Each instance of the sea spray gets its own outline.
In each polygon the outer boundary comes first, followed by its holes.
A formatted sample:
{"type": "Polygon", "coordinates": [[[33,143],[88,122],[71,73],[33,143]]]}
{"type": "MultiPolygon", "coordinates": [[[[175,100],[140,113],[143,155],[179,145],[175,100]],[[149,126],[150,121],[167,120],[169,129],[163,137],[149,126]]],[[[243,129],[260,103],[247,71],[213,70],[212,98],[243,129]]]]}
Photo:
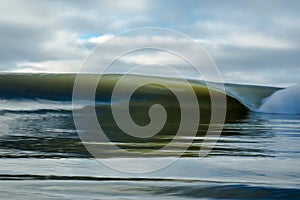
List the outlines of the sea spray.
{"type": "Polygon", "coordinates": [[[298,84],[278,91],[273,94],[269,97],[264,100],[264,102],[257,111],[260,112],[266,113],[281,114],[300,114],[300,84],[298,84]]]}

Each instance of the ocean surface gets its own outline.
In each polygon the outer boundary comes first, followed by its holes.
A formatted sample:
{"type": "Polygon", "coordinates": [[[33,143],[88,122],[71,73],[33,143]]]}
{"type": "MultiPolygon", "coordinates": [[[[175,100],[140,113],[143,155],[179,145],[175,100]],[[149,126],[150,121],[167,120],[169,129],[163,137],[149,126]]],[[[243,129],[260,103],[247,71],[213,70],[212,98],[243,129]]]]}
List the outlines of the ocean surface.
{"type": "MultiPolygon", "coordinates": [[[[165,107],[168,117],[165,127],[155,136],[145,139],[133,139],[122,132],[113,119],[109,106],[123,102],[111,102],[111,90],[122,75],[105,75],[97,88],[95,96],[95,106],[99,123],[103,125],[105,133],[111,142],[99,145],[104,148],[99,161],[87,150],[77,132],[74,122],[74,110],[83,110],[94,105],[82,99],[80,104],[72,104],[72,92],[75,75],[69,74],[1,74],[0,80],[0,199],[200,199],[299,199],[300,195],[300,103],[299,86],[283,88],[229,84],[225,84],[227,101],[226,108],[227,113],[221,134],[217,142],[206,157],[198,157],[208,126],[211,113],[210,108],[209,91],[204,82],[194,80],[190,80],[198,99],[201,116],[197,135],[192,138],[192,143],[182,155],[178,153],[178,146],[185,145],[187,138],[181,137],[176,145],[168,151],[159,151],[161,147],[170,143],[175,134],[180,122],[180,106],[168,89],[156,84],[145,85],[133,94],[130,104],[132,117],[137,124],[146,125],[149,121],[148,111],[151,105],[158,103],[165,107]],[[116,170],[104,165],[101,160],[115,161],[121,166],[134,165],[138,172],[145,162],[155,164],[170,160],[179,157],[174,163],[159,170],[147,173],[129,173],[116,170]],[[117,151],[111,151],[109,146],[116,145],[124,150],[135,152],[146,152],[148,156],[133,157],[120,155],[117,151]]],[[[162,80],[169,83],[176,89],[180,89],[184,92],[181,81],[176,79],[131,75],[132,82],[140,79],[162,80]]],[[[221,95],[219,83],[212,83],[214,94],[221,95]]],[[[89,80],[96,78],[96,75],[82,75],[86,81],[85,87],[89,87],[89,80]]],[[[124,85],[124,91],[130,84],[130,80],[128,85],[124,85]]]]}

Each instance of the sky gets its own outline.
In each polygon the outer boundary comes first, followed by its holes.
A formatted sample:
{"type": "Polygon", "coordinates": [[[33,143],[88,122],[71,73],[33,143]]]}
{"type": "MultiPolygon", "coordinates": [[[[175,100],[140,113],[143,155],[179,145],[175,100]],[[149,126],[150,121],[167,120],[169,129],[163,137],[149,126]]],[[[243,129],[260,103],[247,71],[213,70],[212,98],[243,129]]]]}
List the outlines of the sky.
{"type": "MultiPolygon", "coordinates": [[[[10,1],[0,0],[0,72],[47,72],[51,73],[66,72],[78,72],[83,62],[96,46],[124,31],[136,28],[147,27],[158,27],[172,29],[185,34],[204,47],[217,66],[225,82],[271,85],[276,86],[288,86],[300,83],[300,1],[286,0],[221,1],[212,0],[206,1],[179,1],[160,0],[98,1],[37,1],[33,0],[23,1],[12,0],[10,1]]],[[[140,54],[132,55],[118,63],[120,68],[130,64],[144,64],[149,62],[149,55],[140,54]]],[[[167,38],[163,35],[159,37],[147,38],[147,42],[163,43],[167,41],[180,51],[185,45],[173,38],[167,38]]],[[[146,42],[138,38],[120,38],[118,43],[114,44],[114,48],[129,47],[133,43],[146,42]]],[[[156,51],[155,57],[158,62],[175,62],[177,61],[156,51]]],[[[191,55],[197,57],[192,50],[191,55]]]]}

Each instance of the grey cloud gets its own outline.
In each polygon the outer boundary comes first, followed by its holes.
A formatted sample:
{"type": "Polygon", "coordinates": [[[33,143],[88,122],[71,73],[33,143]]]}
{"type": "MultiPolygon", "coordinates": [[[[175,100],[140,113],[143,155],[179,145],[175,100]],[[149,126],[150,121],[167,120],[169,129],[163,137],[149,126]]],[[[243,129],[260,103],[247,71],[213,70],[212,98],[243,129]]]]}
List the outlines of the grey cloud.
{"type": "MultiPolygon", "coordinates": [[[[143,1],[133,2],[136,6],[133,6],[128,3],[121,1],[110,3],[106,1],[78,1],[74,2],[66,1],[36,1],[32,0],[28,2],[20,1],[11,1],[3,2],[0,11],[2,16],[0,18],[0,54],[0,65],[4,65],[13,61],[35,61],[59,59],[66,59],[71,57],[76,58],[79,54],[71,55],[74,52],[66,52],[66,44],[57,44],[57,48],[48,49],[44,46],[59,39],[61,33],[80,36],[85,34],[94,33],[100,34],[108,32],[119,31],[124,28],[128,27],[131,20],[138,24],[145,19],[134,15],[144,12],[138,8],[144,8],[143,1]],[[129,16],[124,20],[125,14],[129,16]]],[[[75,51],[79,52],[84,50],[81,46],[77,46],[75,39],[73,44],[69,44],[75,51]]]]}
{"type": "Polygon", "coordinates": [[[1,48],[0,51],[0,57],[1,61],[5,60],[12,61],[12,60],[28,58],[30,59],[37,58],[41,58],[41,54],[37,51],[41,43],[51,36],[47,30],[42,27],[31,26],[15,23],[16,24],[0,22],[0,30],[1,28],[0,37],[1,48]],[[33,54],[34,51],[37,54],[33,54]]]}
{"type": "MultiPolygon", "coordinates": [[[[95,45],[89,42],[81,43],[76,39],[89,34],[114,34],[127,29],[145,26],[156,26],[170,28],[180,31],[196,39],[204,39],[212,43],[204,45],[220,68],[226,78],[230,79],[230,73],[236,72],[236,77],[231,77],[235,81],[245,81],[245,77],[255,75],[257,71],[261,71],[261,75],[256,77],[271,84],[279,81],[283,84],[299,82],[300,78],[299,72],[300,38],[300,26],[299,1],[286,0],[260,1],[256,0],[252,1],[197,1],[193,0],[181,1],[112,1],[21,1],[14,0],[10,1],[2,1],[0,9],[0,70],[14,70],[23,68],[17,63],[24,62],[46,62],[52,60],[82,60],[95,45]],[[293,48],[263,48],[263,43],[260,48],[246,46],[213,43],[235,35],[256,35],[295,45],[293,48]],[[271,72],[281,72],[272,76],[271,72]]],[[[24,64],[24,68],[31,67],[24,64]]],[[[178,47],[184,49],[184,46],[178,47]]]]}

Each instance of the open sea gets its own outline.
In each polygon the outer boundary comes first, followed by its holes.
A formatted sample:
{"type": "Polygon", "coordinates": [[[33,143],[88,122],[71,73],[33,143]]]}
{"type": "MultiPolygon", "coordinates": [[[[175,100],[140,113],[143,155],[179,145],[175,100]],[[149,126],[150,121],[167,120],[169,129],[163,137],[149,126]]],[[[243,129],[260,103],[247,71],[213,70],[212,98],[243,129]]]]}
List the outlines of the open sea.
{"type": "MultiPolygon", "coordinates": [[[[87,150],[79,136],[74,121],[74,110],[83,110],[94,105],[83,101],[81,105],[72,105],[72,91],[75,75],[69,74],[0,74],[0,199],[197,199],[300,199],[300,108],[299,85],[288,88],[226,84],[227,114],[220,137],[206,157],[198,157],[210,117],[210,105],[207,88],[204,83],[190,80],[199,101],[201,117],[197,134],[188,149],[180,156],[177,147],[185,144],[187,138],[180,138],[175,146],[167,151],[158,151],[163,146],[169,144],[177,129],[180,122],[180,111],[172,99],[175,96],[162,86],[153,84],[140,89],[131,97],[132,116],[138,124],[149,124],[148,112],[149,106],[159,102],[165,107],[168,115],[167,125],[158,134],[147,140],[133,140],[123,134],[113,119],[109,106],[113,103],[110,99],[112,88],[121,75],[107,75],[101,80],[95,96],[97,116],[100,124],[102,123],[110,142],[99,144],[104,149],[98,160],[87,150]],[[180,157],[170,165],[159,170],[147,173],[131,173],[114,170],[100,161],[111,160],[121,166],[135,167],[139,172],[146,162],[154,165],[174,158],[180,157]],[[150,152],[148,156],[130,157],[109,149],[113,145],[118,145],[122,150],[142,152],[150,152]]],[[[160,79],[172,83],[174,88],[181,88],[181,80],[153,77],[154,81],[160,79]]],[[[152,78],[132,75],[132,81],[139,79],[150,79],[152,78]]],[[[217,83],[213,91],[219,95],[217,83]]],[[[86,75],[87,82],[94,76],[86,75]]]]}

